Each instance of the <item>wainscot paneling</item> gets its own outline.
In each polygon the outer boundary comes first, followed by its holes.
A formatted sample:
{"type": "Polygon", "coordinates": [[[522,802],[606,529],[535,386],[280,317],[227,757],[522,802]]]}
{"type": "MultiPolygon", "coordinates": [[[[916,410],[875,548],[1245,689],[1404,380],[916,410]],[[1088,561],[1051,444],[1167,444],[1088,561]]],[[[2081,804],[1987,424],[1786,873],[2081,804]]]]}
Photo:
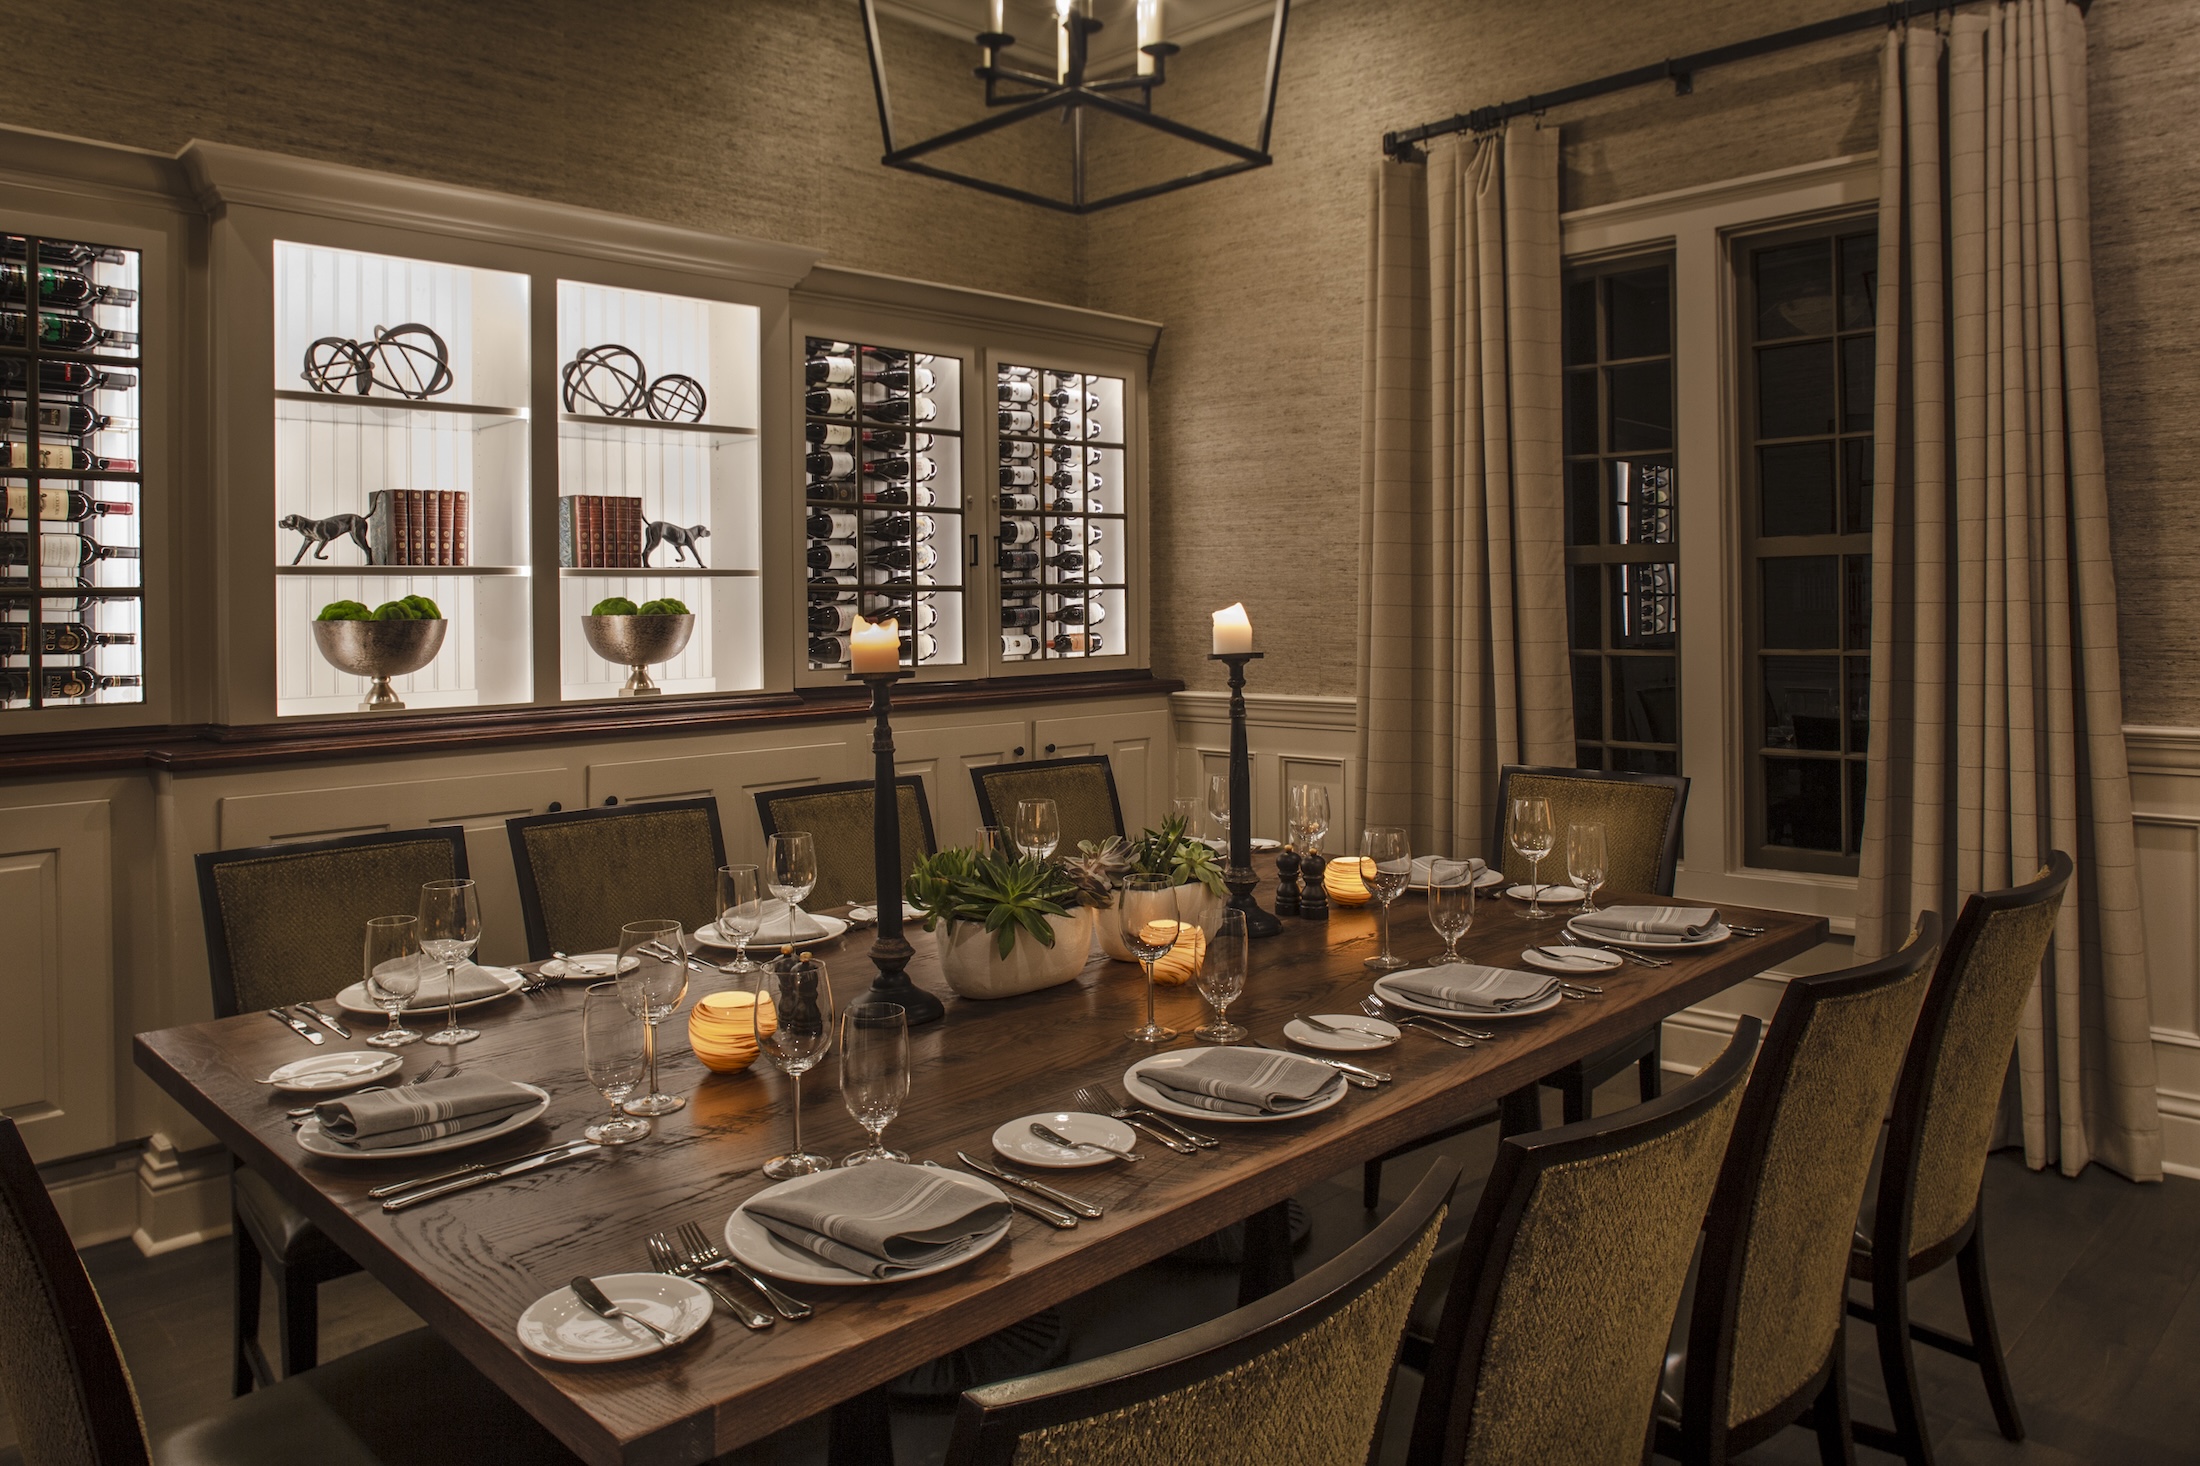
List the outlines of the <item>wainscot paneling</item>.
{"type": "Polygon", "coordinates": [[[2200,728],[2126,727],[2135,828],[2158,1089],[2165,1139],[2165,1169],[2175,1175],[2200,1178],[2200,728]]]}
{"type": "MultiPolygon", "coordinates": [[[[981,821],[970,770],[1030,758],[1031,726],[1029,719],[1004,719],[975,722],[951,722],[918,718],[894,723],[896,769],[900,775],[915,775],[922,780],[938,846],[970,845],[981,821]]],[[[867,778],[873,767],[867,724],[860,744],[850,749],[858,765],[846,778],[867,778]]]]}
{"type": "MultiPolygon", "coordinates": [[[[1294,783],[1320,784],[1329,790],[1331,824],[1323,847],[1332,854],[1357,847],[1359,791],[1354,777],[1355,701],[1351,697],[1248,694],[1246,700],[1255,837],[1283,838],[1288,787],[1294,783]]],[[[1228,773],[1230,742],[1230,698],[1225,692],[1187,691],[1171,695],[1175,726],[1175,791],[1180,796],[1204,799],[1209,776],[1228,773]]]]}
{"type": "Polygon", "coordinates": [[[0,932],[6,932],[9,958],[0,965],[0,1108],[18,1121],[34,1157],[42,1160],[84,1153],[113,1144],[115,1135],[115,999],[110,804],[101,800],[0,809],[0,932]]]}
{"type": "Polygon", "coordinates": [[[1170,759],[1171,719],[1164,710],[1153,709],[1069,718],[1043,718],[1033,721],[1032,757],[1040,760],[1106,754],[1110,759],[1126,831],[1133,836],[1141,829],[1158,825],[1167,813],[1171,778],[1170,759]]]}

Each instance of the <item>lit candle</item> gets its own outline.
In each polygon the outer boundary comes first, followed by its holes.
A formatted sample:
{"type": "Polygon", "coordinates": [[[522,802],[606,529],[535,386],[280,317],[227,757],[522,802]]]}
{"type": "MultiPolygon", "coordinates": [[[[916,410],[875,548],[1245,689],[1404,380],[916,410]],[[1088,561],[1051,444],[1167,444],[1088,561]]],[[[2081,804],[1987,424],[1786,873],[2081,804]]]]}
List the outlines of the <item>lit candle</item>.
{"type": "Polygon", "coordinates": [[[1156,58],[1145,52],[1144,47],[1161,43],[1164,39],[1160,0],[1137,0],[1136,22],[1138,47],[1137,70],[1139,75],[1151,75],[1155,68],[1156,58]]]}
{"type": "Polygon", "coordinates": [[[1213,613],[1212,645],[1214,654],[1248,653],[1252,651],[1252,628],[1241,602],[1213,613]]]}
{"type": "Polygon", "coordinates": [[[856,674],[891,672],[899,669],[899,637],[897,620],[891,618],[875,623],[867,621],[859,615],[853,619],[851,642],[851,666],[856,674]]]}
{"type": "Polygon", "coordinates": [[[1069,20],[1074,0],[1056,0],[1057,30],[1058,79],[1067,82],[1070,66],[1070,39],[1069,20]]]}
{"type": "Polygon", "coordinates": [[[991,0],[989,32],[995,34],[1005,34],[1005,0],[991,0]]]}

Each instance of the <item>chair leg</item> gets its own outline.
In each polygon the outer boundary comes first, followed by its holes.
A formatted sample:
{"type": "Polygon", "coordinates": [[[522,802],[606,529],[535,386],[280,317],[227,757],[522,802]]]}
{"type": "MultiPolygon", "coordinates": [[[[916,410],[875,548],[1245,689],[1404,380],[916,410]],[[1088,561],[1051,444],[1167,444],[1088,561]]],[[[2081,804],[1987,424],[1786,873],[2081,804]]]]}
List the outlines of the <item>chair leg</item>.
{"type": "Polygon", "coordinates": [[[1503,1096],[1499,1102],[1501,1138],[1530,1133],[1542,1128],[1539,1084],[1532,1082],[1523,1088],[1503,1096]]]}
{"type": "Polygon", "coordinates": [[[1955,1258],[1968,1327],[1989,1398],[2000,1432],[2010,1441],[2022,1441],[2024,1434],[1992,1308],[1983,1252],[1981,1217],[1974,1221],[1972,1236],[1955,1258]]]}
{"type": "Polygon", "coordinates": [[[1638,1061],[1638,1078],[1640,1099],[1646,1103],[1660,1097],[1662,1092],[1662,1024],[1652,1030],[1651,1048],[1648,1054],[1638,1061]]]}
{"type": "Polygon", "coordinates": [[[262,1289],[262,1261],[241,1219],[232,1209],[232,1230],[234,1278],[233,1303],[233,1395],[241,1396],[250,1392],[260,1380],[254,1365],[252,1344],[257,1336],[262,1289]]]}
{"type": "Polygon", "coordinates": [[[317,1362],[318,1306],[318,1287],[313,1281],[297,1278],[278,1268],[275,1273],[278,1296],[279,1341],[284,1379],[292,1378],[314,1367],[317,1362]]]}
{"type": "Polygon", "coordinates": [[[1568,1124],[1578,1123],[1588,1118],[1591,1105],[1591,1098],[1585,1073],[1577,1066],[1561,1078],[1559,1086],[1562,1102],[1562,1122],[1568,1124]]]}
{"type": "Polygon", "coordinates": [[[1817,1438],[1821,1466],[1857,1466],[1846,1391],[1846,1324],[1837,1330],[1828,1380],[1812,1406],[1811,1422],[1817,1438]]]}
{"type": "Polygon", "coordinates": [[[1933,1466],[1930,1441],[1921,1403],[1910,1331],[1909,1303],[1906,1278],[1887,1290],[1874,1288],[1875,1330],[1884,1383],[1893,1418],[1893,1448],[1911,1466],[1933,1466]]]}
{"type": "Polygon", "coordinates": [[[1379,1207],[1383,1162],[1379,1159],[1366,1161],[1363,1166],[1362,1190],[1363,1208],[1372,1211],[1379,1207]]]}

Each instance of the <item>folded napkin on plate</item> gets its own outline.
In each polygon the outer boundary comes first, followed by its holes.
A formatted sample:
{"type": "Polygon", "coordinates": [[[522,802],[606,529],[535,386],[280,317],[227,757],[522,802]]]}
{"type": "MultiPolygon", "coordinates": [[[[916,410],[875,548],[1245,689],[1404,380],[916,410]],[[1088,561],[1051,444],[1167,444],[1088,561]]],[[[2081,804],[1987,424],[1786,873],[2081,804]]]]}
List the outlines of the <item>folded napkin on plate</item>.
{"type": "Polygon", "coordinates": [[[1199,1049],[1180,1065],[1166,1066],[1150,1065],[1139,1071],[1139,1078],[1178,1103],[1227,1115],[1287,1114],[1307,1107],[1344,1083],[1342,1075],[1326,1065],[1287,1054],[1226,1048],[1199,1049]]]}
{"type": "MultiPolygon", "coordinates": [[[[503,995],[510,985],[497,972],[467,962],[456,971],[456,1001],[461,1003],[503,995]]],[[[417,992],[408,1001],[408,1008],[415,1011],[448,1004],[451,1000],[447,995],[444,972],[440,964],[430,964],[424,971],[417,992]]]]}
{"type": "MultiPolygon", "coordinates": [[[[1429,885],[1431,868],[1441,857],[1423,856],[1413,858],[1410,883],[1416,887],[1429,885]]],[[[1479,858],[1470,857],[1463,862],[1447,861],[1447,864],[1463,864],[1469,868],[1472,879],[1479,879],[1488,868],[1486,862],[1479,858]]]]}
{"type": "Polygon", "coordinates": [[[983,1194],[937,1169],[881,1160],[821,1174],[815,1182],[765,1193],[745,1204],[744,1212],[779,1239],[830,1263],[876,1279],[888,1278],[947,1258],[998,1228],[1010,1216],[1008,1203],[983,1194]]]}
{"type": "Polygon", "coordinates": [[[764,899],[760,904],[761,917],[757,933],[751,940],[752,946],[817,940],[826,934],[826,929],[809,913],[778,899],[764,899]]]}
{"type": "Polygon", "coordinates": [[[1501,1013],[1545,1002],[1558,992],[1559,984],[1551,977],[1514,970],[1459,963],[1392,974],[1383,979],[1386,986],[1429,1006],[1469,1013],[1501,1013]]]}
{"type": "Polygon", "coordinates": [[[1574,917],[1570,924],[1585,934],[1600,937],[1616,937],[1670,943],[1678,943],[1702,938],[1718,925],[1720,918],[1717,908],[1698,907],[1632,905],[1616,905],[1574,917]]]}
{"type": "Polygon", "coordinates": [[[362,1150],[378,1150],[410,1145],[491,1126],[539,1102],[538,1093],[488,1074],[465,1074],[396,1089],[365,1091],[315,1106],[325,1137],[362,1150]]]}

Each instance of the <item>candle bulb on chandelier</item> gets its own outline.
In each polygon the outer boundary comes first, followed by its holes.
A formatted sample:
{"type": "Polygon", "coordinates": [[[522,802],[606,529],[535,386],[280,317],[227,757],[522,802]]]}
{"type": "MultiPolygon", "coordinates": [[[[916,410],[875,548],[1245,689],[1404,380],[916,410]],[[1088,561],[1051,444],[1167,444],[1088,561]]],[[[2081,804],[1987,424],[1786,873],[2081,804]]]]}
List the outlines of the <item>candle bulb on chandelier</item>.
{"type": "Polygon", "coordinates": [[[1252,652],[1252,628],[1242,603],[1236,603],[1212,614],[1212,650],[1215,655],[1246,653],[1252,652]]]}
{"type": "Polygon", "coordinates": [[[900,658],[898,621],[892,618],[873,623],[860,616],[853,618],[850,642],[851,669],[856,675],[898,671],[900,658]]]}
{"type": "Polygon", "coordinates": [[[1141,76],[1153,74],[1157,59],[1144,48],[1160,44],[1164,39],[1160,0],[1137,0],[1136,19],[1136,43],[1138,48],[1137,71],[1141,76]]]}
{"type": "Polygon", "coordinates": [[[990,18],[989,34],[1005,34],[1005,0],[991,0],[989,11],[990,18]]]}

